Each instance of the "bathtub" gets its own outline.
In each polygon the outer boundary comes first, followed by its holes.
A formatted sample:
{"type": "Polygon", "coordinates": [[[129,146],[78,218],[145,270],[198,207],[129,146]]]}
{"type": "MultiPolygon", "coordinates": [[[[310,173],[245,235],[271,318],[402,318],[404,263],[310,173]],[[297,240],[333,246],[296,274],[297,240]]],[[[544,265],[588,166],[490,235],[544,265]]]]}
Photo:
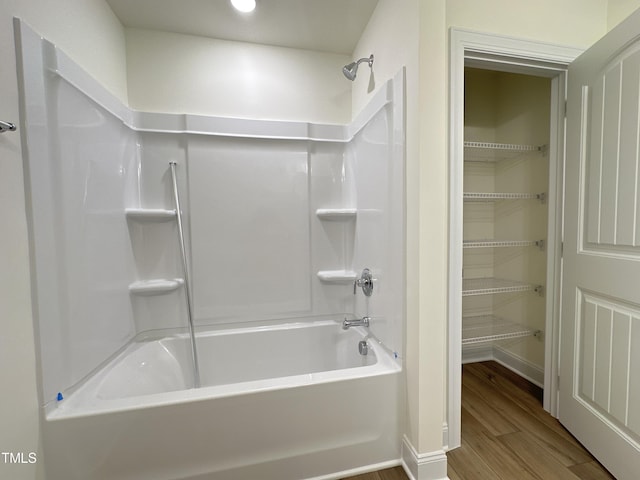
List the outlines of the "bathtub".
{"type": "Polygon", "coordinates": [[[194,390],[188,337],[182,334],[131,343],[107,365],[47,411],[43,429],[48,480],[242,480],[331,479],[400,463],[399,413],[400,363],[361,327],[343,330],[339,321],[325,320],[243,328],[224,328],[198,333],[197,342],[202,387],[194,390]],[[367,340],[368,355],[359,355],[358,342],[367,340]]]}

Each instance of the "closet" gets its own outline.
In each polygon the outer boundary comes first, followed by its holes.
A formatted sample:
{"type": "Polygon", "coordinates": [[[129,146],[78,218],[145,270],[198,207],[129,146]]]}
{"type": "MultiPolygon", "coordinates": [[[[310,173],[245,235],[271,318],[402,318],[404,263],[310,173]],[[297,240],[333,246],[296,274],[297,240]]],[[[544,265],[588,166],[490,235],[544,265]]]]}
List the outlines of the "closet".
{"type": "Polygon", "coordinates": [[[548,149],[550,134],[551,83],[549,78],[465,67],[463,225],[462,337],[462,362],[466,363],[494,359],[542,387],[544,379],[545,280],[546,276],[547,206],[549,183],[549,162],[548,149]]]}

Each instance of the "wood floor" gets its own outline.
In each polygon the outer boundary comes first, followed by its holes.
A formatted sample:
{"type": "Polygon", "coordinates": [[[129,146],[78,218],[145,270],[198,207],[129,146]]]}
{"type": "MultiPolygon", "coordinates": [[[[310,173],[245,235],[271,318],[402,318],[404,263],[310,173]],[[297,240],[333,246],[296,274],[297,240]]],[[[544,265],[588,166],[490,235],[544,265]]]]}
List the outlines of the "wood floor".
{"type": "MultiPolygon", "coordinates": [[[[493,361],[464,365],[462,385],[462,446],[448,453],[448,476],[452,480],[602,480],[614,478],[552,417],[542,409],[542,390],[493,361]]],[[[397,467],[352,477],[343,480],[407,480],[408,478],[401,467],[397,467]]]]}
{"type": "Polygon", "coordinates": [[[613,478],[554,418],[542,409],[541,402],[542,390],[494,362],[482,362],[463,366],[462,397],[462,446],[448,453],[448,475],[451,480],[550,480],[554,479],[569,480],[600,480],[613,478]]]}

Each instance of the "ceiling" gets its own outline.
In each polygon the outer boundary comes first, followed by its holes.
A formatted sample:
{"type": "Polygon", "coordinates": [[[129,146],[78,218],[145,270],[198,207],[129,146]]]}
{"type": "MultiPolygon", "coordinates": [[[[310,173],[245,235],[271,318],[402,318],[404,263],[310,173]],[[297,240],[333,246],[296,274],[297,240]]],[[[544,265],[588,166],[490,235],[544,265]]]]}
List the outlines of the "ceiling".
{"type": "Polygon", "coordinates": [[[127,27],[158,30],[230,40],[305,49],[351,55],[379,0],[257,0],[257,6],[253,13],[244,14],[236,11],[230,4],[229,0],[106,0],[123,25],[127,27]]]}

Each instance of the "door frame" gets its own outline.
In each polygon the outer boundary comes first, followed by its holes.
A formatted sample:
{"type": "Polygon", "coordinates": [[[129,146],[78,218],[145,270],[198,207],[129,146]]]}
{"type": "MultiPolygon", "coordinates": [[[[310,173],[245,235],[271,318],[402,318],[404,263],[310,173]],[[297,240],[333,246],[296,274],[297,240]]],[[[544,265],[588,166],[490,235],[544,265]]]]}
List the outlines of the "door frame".
{"type": "Polygon", "coordinates": [[[549,148],[548,243],[545,247],[547,252],[545,351],[544,386],[544,409],[557,416],[559,337],[562,238],[563,180],[565,145],[564,137],[566,101],[567,67],[583,50],[575,48],[455,28],[450,28],[449,103],[449,233],[448,304],[448,397],[446,421],[443,434],[443,444],[447,450],[460,446],[461,439],[462,283],[463,165],[464,117],[464,66],[547,77],[551,79],[551,132],[549,148]]]}

